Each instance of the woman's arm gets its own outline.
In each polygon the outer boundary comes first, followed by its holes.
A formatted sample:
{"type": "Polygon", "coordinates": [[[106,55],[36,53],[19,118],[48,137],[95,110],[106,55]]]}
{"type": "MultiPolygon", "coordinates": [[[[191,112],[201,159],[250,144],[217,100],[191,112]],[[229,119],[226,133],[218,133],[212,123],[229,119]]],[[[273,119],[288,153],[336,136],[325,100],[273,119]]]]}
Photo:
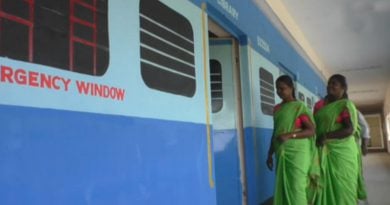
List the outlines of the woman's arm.
{"type": "Polygon", "coordinates": [[[351,120],[350,118],[345,118],[343,121],[343,128],[332,132],[325,133],[323,137],[326,139],[340,139],[348,137],[353,134],[354,131],[351,120]]]}
{"type": "Polygon", "coordinates": [[[300,131],[288,133],[282,135],[277,138],[282,142],[283,142],[289,139],[300,139],[309,138],[315,135],[315,127],[308,117],[307,118],[306,120],[302,120],[302,128],[300,131]]]}
{"type": "Polygon", "coordinates": [[[348,137],[352,135],[354,131],[350,115],[349,115],[348,111],[343,111],[346,112],[345,117],[342,118],[343,129],[342,127],[341,129],[331,132],[325,133],[323,137],[325,138],[323,139],[342,139],[348,137]]]}
{"type": "Polygon", "coordinates": [[[273,158],[272,158],[274,151],[273,140],[274,134],[273,132],[271,139],[268,152],[267,160],[266,162],[268,169],[272,171],[273,169],[273,158]]]}

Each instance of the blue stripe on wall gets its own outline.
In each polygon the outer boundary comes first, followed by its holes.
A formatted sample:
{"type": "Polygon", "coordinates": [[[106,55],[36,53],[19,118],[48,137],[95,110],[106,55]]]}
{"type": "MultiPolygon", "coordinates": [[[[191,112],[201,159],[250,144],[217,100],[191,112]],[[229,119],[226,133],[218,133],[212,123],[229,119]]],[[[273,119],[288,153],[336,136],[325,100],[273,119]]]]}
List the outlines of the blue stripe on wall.
{"type": "Polygon", "coordinates": [[[112,204],[215,204],[215,190],[209,187],[208,175],[206,129],[205,125],[199,124],[156,120],[65,111],[8,106],[0,105],[0,113],[1,133],[0,142],[0,204],[27,205],[45,205],[112,204]]]}
{"type": "Polygon", "coordinates": [[[274,171],[269,171],[266,165],[266,160],[268,152],[269,144],[271,139],[272,133],[272,129],[255,128],[245,128],[245,135],[246,161],[248,200],[248,205],[258,205],[262,203],[272,196],[273,196],[275,175],[274,171]]]}
{"type": "MultiPolygon", "coordinates": [[[[254,128],[245,128],[245,152],[246,164],[247,186],[247,197],[248,205],[258,205],[263,203],[268,199],[273,196],[275,175],[274,171],[269,171],[265,164],[266,160],[270,141],[272,134],[272,129],[254,128]]],[[[242,192],[240,177],[240,171],[238,153],[237,134],[237,130],[219,130],[213,132],[216,183],[217,195],[217,205],[232,205],[241,204],[242,198],[241,194],[242,192]]]]}
{"type": "Polygon", "coordinates": [[[213,131],[214,157],[215,161],[215,172],[217,195],[217,205],[234,205],[241,204],[242,198],[242,190],[240,176],[240,167],[238,155],[237,130],[219,130],[217,131],[213,131]]]}

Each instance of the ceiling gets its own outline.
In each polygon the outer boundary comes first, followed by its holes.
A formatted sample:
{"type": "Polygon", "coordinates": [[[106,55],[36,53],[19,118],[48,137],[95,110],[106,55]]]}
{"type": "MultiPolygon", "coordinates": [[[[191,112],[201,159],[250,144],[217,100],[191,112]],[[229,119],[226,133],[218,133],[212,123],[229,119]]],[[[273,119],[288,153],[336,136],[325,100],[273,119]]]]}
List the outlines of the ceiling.
{"type": "Polygon", "coordinates": [[[307,56],[306,58],[318,68],[320,73],[326,78],[333,74],[338,73],[345,75],[347,78],[349,88],[348,93],[351,99],[360,107],[369,106],[377,106],[379,110],[382,108],[387,89],[390,88],[390,0],[253,0],[271,19],[275,26],[284,32],[285,37],[294,43],[296,48],[307,56]],[[291,26],[292,23],[296,25],[291,26]]]}

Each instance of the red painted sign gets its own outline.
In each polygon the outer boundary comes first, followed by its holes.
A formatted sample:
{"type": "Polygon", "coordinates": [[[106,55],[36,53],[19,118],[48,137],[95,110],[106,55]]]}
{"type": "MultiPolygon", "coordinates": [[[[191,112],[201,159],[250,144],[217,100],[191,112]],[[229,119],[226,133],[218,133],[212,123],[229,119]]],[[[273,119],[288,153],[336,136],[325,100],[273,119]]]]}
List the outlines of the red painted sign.
{"type": "Polygon", "coordinates": [[[3,83],[14,84],[23,86],[27,86],[46,89],[50,89],[69,92],[71,87],[71,84],[74,83],[78,93],[82,95],[87,95],[110,99],[121,101],[123,101],[125,97],[125,90],[123,89],[106,85],[89,82],[78,80],[73,81],[72,79],[67,78],[56,75],[51,75],[44,73],[33,71],[28,71],[20,68],[16,69],[8,66],[0,65],[0,82],[3,83]]]}

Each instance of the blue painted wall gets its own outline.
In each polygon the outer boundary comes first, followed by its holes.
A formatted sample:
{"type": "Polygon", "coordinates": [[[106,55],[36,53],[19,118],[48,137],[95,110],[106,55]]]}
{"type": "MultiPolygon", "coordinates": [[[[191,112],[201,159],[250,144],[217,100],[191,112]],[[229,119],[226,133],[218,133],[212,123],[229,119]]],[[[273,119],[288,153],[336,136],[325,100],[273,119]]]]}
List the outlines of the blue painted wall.
{"type": "Polygon", "coordinates": [[[232,205],[241,204],[242,198],[242,192],[240,174],[240,167],[238,155],[237,130],[222,130],[213,132],[214,148],[215,169],[217,197],[217,205],[232,205]],[[216,149],[216,145],[218,146],[216,149]]]}
{"type": "MultiPolygon", "coordinates": [[[[8,66],[14,69],[22,69],[27,72],[36,72],[71,79],[73,83],[78,80],[92,83],[105,84],[126,90],[125,100],[121,101],[109,100],[92,96],[80,95],[72,84],[69,91],[65,92],[1,82],[0,87],[0,120],[1,124],[0,147],[0,204],[24,205],[29,204],[161,204],[216,204],[216,196],[219,191],[209,185],[209,172],[206,123],[206,101],[203,56],[203,31],[200,5],[203,1],[198,0],[186,1],[164,0],[165,4],[176,10],[190,21],[194,31],[194,46],[197,84],[195,96],[190,98],[160,92],[147,88],[141,79],[139,71],[139,1],[109,1],[110,63],[106,74],[101,77],[90,76],[21,61],[0,57],[0,66],[8,66]]],[[[259,54],[275,65],[282,63],[300,76],[300,82],[309,89],[318,88],[320,94],[326,92],[323,88],[324,82],[303,59],[293,49],[250,0],[210,0],[206,1],[208,15],[228,30],[240,41],[241,47],[249,45],[259,54]],[[230,6],[230,13],[226,9],[226,5],[230,6]],[[264,44],[259,46],[259,38],[264,44]]],[[[273,195],[273,173],[265,169],[265,159],[271,134],[271,127],[262,128],[251,121],[251,104],[248,96],[244,96],[244,114],[248,201],[250,205],[257,205],[273,195]]],[[[234,150],[237,146],[235,131],[227,128],[226,132],[214,133],[214,146],[225,137],[231,138],[224,152],[214,150],[216,171],[221,177],[233,178],[235,186],[222,185],[223,189],[229,189],[224,203],[241,201],[240,194],[238,160],[234,150]],[[224,166],[230,167],[231,174],[224,175],[224,166]]],[[[242,56],[243,67],[249,67],[247,56],[242,56]]],[[[243,88],[251,87],[243,84],[243,88]]],[[[270,123],[269,118],[264,124],[270,123]]]]}
{"type": "Polygon", "coordinates": [[[191,204],[195,205],[204,204],[215,204],[215,189],[209,187],[207,156],[206,127],[201,124],[157,120],[54,110],[0,105],[0,118],[2,134],[0,139],[0,204],[8,205],[37,205],[48,204],[65,205],[92,204],[96,205],[117,204],[191,204]]]}

